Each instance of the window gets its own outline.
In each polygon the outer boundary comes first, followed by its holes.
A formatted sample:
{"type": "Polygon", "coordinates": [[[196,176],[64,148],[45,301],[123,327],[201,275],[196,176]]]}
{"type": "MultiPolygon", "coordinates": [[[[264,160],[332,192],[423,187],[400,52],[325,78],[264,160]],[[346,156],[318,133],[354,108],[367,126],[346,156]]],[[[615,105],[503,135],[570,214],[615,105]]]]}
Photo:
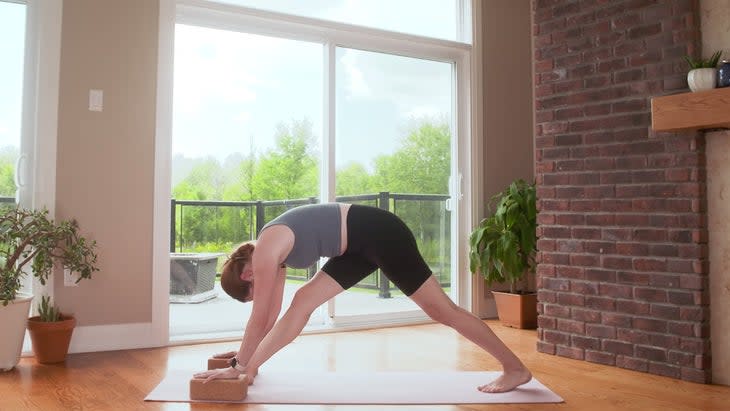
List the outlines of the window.
{"type": "Polygon", "coordinates": [[[0,197],[5,201],[14,202],[16,194],[16,165],[20,156],[21,131],[23,99],[23,81],[25,46],[26,14],[26,5],[0,1],[0,39],[0,52],[3,62],[0,66],[0,78],[3,84],[0,96],[0,197]]]}
{"type": "MultiPolygon", "coordinates": [[[[470,38],[459,16],[469,14],[464,1],[418,2],[416,25],[396,27],[397,19],[376,23],[351,10],[338,16],[331,8],[297,8],[298,2],[278,2],[275,12],[250,8],[268,6],[269,2],[192,2],[178,0],[176,8],[171,121],[171,138],[161,150],[160,163],[171,163],[169,193],[173,200],[169,250],[178,253],[229,253],[233,245],[256,237],[257,228],[291,206],[304,202],[340,201],[384,207],[402,217],[413,230],[422,253],[452,299],[461,305],[459,287],[470,282],[454,274],[468,271],[458,246],[468,236],[460,219],[467,215],[455,184],[467,163],[469,140],[469,43],[438,39],[470,38]],[[429,15],[440,14],[453,23],[432,24],[429,15]],[[444,31],[418,32],[420,26],[444,31]],[[419,10],[447,5],[449,10],[419,10]]],[[[377,272],[314,314],[307,328],[393,324],[426,319],[425,314],[377,272]]],[[[228,296],[219,291],[214,299],[196,304],[173,303],[169,307],[170,336],[174,341],[240,336],[241,318],[208,313],[205,308],[215,304],[214,312],[251,309],[234,302],[234,307],[223,308],[228,296]]],[[[316,268],[291,273],[284,296],[284,310],[298,285],[315,272],[316,268]]],[[[373,8],[374,16],[393,2],[351,2],[338,3],[343,11],[352,6],[373,8]]],[[[163,205],[170,197],[155,200],[163,205]]]]}
{"type": "Polygon", "coordinates": [[[282,0],[277,1],[263,0],[215,0],[224,3],[302,16],[415,35],[462,42],[471,43],[470,31],[461,23],[470,21],[466,2],[458,0],[340,0],[320,1],[282,0]]]}

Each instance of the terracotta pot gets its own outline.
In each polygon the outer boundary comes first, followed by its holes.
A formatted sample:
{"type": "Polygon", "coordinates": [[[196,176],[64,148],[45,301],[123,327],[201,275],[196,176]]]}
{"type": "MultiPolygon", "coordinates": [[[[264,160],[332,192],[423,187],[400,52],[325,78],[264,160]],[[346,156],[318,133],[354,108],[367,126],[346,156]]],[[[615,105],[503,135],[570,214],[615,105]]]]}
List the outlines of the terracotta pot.
{"type": "Polygon", "coordinates": [[[72,316],[61,315],[61,320],[56,322],[47,322],[41,321],[39,316],[35,316],[28,319],[27,327],[31,338],[33,351],[38,362],[44,364],[56,363],[65,361],[73,331],[76,324],[76,319],[72,316]]]}
{"type": "Polygon", "coordinates": [[[499,318],[503,325],[515,328],[526,329],[533,329],[537,328],[537,293],[521,294],[516,294],[505,292],[492,291],[494,296],[499,318]]]}

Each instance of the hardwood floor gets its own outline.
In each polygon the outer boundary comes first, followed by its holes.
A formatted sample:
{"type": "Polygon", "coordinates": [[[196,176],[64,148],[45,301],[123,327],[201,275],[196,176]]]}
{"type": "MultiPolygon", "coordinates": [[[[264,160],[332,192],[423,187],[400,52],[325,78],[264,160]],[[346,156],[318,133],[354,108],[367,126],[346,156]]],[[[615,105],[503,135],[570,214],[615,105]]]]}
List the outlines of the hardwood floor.
{"type": "MultiPolygon", "coordinates": [[[[490,320],[489,325],[523,360],[538,379],[566,400],[561,404],[510,404],[435,406],[353,406],[201,404],[143,402],[144,397],[160,382],[168,369],[198,367],[203,370],[207,357],[213,353],[237,349],[238,342],[193,345],[163,348],[69,355],[65,365],[38,365],[33,358],[24,358],[14,370],[0,374],[0,411],[38,410],[217,410],[221,409],[272,410],[592,410],[726,410],[730,399],[730,387],[689,383],[652,375],[552,356],[536,352],[536,332],[510,329],[490,320]]],[[[499,370],[496,361],[452,330],[440,325],[420,325],[363,331],[302,336],[271,359],[262,369],[309,369],[321,371],[373,370],[396,371],[481,370],[499,370]]]]}

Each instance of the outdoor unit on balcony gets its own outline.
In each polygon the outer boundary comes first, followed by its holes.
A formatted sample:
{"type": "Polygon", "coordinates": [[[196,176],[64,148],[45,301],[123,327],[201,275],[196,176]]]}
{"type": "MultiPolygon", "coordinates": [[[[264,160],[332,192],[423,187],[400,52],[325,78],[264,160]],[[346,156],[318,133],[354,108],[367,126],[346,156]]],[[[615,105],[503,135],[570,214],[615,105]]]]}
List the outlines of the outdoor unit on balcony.
{"type": "Polygon", "coordinates": [[[197,303],[217,297],[217,292],[215,289],[216,269],[219,256],[224,255],[219,253],[170,253],[170,302],[177,303],[197,303]]]}

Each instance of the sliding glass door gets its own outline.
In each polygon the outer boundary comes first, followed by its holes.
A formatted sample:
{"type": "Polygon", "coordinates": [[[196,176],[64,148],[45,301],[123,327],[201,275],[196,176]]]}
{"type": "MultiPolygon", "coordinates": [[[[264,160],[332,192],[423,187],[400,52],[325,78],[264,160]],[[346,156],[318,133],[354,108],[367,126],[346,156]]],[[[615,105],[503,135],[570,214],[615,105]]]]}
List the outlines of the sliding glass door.
{"type": "MultiPolygon", "coordinates": [[[[252,307],[232,301],[221,291],[215,276],[228,254],[240,243],[255,238],[262,225],[287,209],[302,204],[337,201],[385,208],[402,218],[415,234],[419,249],[446,292],[457,302],[458,266],[466,267],[459,255],[459,211],[462,146],[468,139],[468,45],[447,39],[462,39],[464,31],[428,33],[441,39],[406,37],[400,34],[311,18],[228,5],[193,3],[178,1],[175,31],[173,112],[171,145],[170,292],[170,334],[172,341],[239,336],[252,307]]],[[[404,323],[426,319],[425,315],[380,272],[376,272],[314,313],[307,329],[404,323]]],[[[283,308],[287,308],[295,290],[318,270],[324,260],[306,270],[289,270],[283,308]]],[[[429,2],[428,7],[443,5],[429,2]]]]}
{"type": "MultiPolygon", "coordinates": [[[[322,110],[323,48],[321,44],[177,23],[175,37],[175,64],[172,154],[172,197],[170,293],[170,334],[172,339],[206,338],[231,332],[240,333],[250,313],[251,304],[242,304],[228,297],[221,289],[217,274],[226,258],[238,244],[253,239],[262,225],[292,206],[319,201],[322,110]]],[[[294,291],[317,267],[306,270],[287,270],[290,277],[286,288],[284,306],[288,306],[294,291]]],[[[324,319],[313,316],[312,322],[322,323],[324,319]]]]}
{"type": "Polygon", "coordinates": [[[0,38],[4,39],[0,43],[0,52],[3,62],[0,66],[0,76],[3,86],[0,95],[0,202],[14,204],[16,199],[17,183],[22,184],[26,181],[18,181],[19,176],[15,168],[21,160],[21,133],[23,98],[26,21],[26,5],[22,4],[0,1],[0,38]]]}
{"type": "MultiPolygon", "coordinates": [[[[453,64],[449,63],[342,47],[336,49],[335,135],[336,193],[340,201],[374,206],[393,212],[401,218],[414,233],[421,253],[448,293],[451,288],[451,227],[453,214],[446,208],[451,174],[453,83],[453,64]]],[[[352,289],[351,293],[338,296],[330,314],[339,323],[358,321],[394,321],[406,316],[423,317],[416,305],[389,282],[384,272],[377,271],[352,289]]]]}

